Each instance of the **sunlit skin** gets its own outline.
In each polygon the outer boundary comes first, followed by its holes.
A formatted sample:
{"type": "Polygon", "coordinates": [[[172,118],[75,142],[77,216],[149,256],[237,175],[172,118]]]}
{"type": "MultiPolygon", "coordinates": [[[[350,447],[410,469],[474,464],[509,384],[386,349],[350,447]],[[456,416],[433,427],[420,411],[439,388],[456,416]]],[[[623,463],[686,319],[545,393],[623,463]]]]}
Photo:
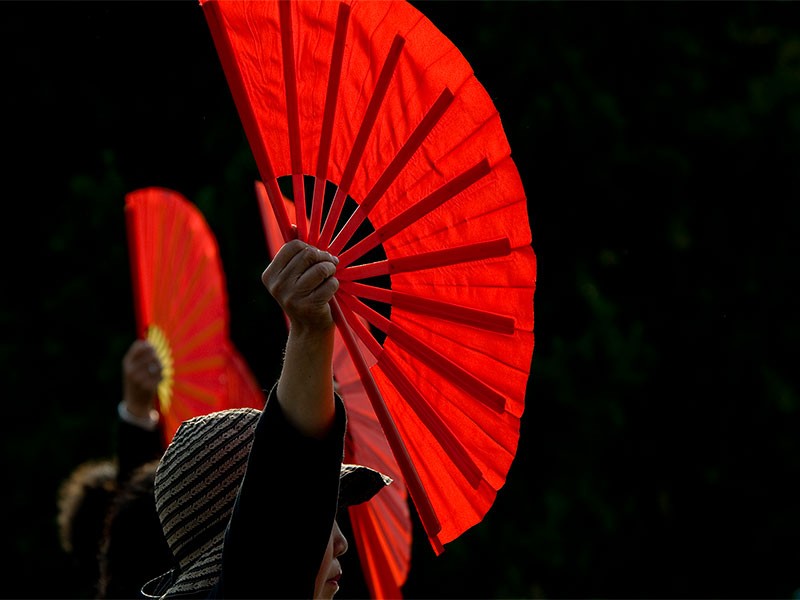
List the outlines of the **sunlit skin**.
{"type": "MultiPolygon", "coordinates": [[[[334,334],[334,324],[329,303],[339,286],[335,275],[338,258],[295,239],[284,244],[262,275],[262,282],[282,307],[290,322],[289,334],[284,355],[284,361],[277,389],[277,400],[281,405],[287,419],[299,431],[308,437],[323,438],[333,425],[335,413],[332,365],[334,334]]],[[[314,599],[332,599],[339,589],[339,582],[342,572],[338,557],[346,552],[348,544],[337,523],[334,521],[325,553],[314,583],[314,599]]]]}
{"type": "Polygon", "coordinates": [[[348,548],[348,543],[341,531],[335,520],[320,569],[317,575],[315,582],[314,599],[332,599],[339,589],[339,581],[342,574],[342,570],[338,558],[346,552],[348,548]]]}

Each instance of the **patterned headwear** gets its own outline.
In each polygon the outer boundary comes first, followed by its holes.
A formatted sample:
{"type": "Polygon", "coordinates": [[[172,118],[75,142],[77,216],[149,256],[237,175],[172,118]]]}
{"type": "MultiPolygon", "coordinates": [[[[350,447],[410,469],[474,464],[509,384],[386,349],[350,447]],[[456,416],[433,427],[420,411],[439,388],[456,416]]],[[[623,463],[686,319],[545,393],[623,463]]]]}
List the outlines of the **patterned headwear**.
{"type": "MultiPolygon", "coordinates": [[[[155,498],[157,511],[170,549],[178,565],[175,569],[145,584],[141,592],[152,598],[213,588],[221,574],[224,534],[232,513],[237,493],[244,476],[255,430],[261,411],[250,407],[224,410],[184,421],[175,434],[157,469],[155,479],[155,498]]],[[[391,482],[390,478],[365,466],[343,464],[340,473],[339,507],[350,506],[366,501],[391,482]]]]}

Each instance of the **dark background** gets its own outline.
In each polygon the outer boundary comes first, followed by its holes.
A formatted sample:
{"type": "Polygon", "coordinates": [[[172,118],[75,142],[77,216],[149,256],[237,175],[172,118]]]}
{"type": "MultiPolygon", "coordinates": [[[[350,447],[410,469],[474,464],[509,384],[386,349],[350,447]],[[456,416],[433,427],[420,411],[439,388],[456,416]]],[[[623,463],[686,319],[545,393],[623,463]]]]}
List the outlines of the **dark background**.
{"type": "MultiPolygon", "coordinates": [[[[798,268],[800,220],[800,10],[795,3],[749,2],[590,3],[584,2],[415,2],[464,53],[499,110],[528,195],[530,220],[539,267],[535,305],[536,343],[518,454],[495,504],[483,522],[452,543],[437,559],[418,530],[406,593],[409,598],[603,597],[790,598],[800,586],[800,510],[796,488],[800,473],[798,268]]],[[[276,379],[284,333],[282,318],[258,279],[268,259],[252,188],[258,176],[199,4],[187,2],[4,2],[0,4],[2,143],[0,358],[4,391],[2,457],[7,477],[3,495],[3,596],[63,598],[77,595],[54,529],[56,486],[79,461],[110,454],[122,355],[135,333],[123,210],[124,193],[151,184],[176,189],[200,207],[218,239],[229,286],[232,338],[265,386],[276,379]]],[[[346,582],[340,597],[357,596],[358,584],[346,582]]]]}

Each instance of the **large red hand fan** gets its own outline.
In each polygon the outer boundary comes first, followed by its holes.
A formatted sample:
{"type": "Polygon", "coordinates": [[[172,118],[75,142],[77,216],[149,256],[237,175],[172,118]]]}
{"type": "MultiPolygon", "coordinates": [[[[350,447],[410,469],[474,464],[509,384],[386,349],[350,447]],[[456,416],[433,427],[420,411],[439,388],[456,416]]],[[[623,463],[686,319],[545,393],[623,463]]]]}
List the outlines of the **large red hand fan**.
{"type": "Polygon", "coordinates": [[[251,372],[229,339],[229,317],[224,275],[215,238],[199,210],[180,194],[163,188],[151,187],[128,193],[124,200],[138,335],[154,345],[162,365],[162,380],[158,387],[158,409],[162,416],[165,442],[169,443],[181,422],[192,417],[227,408],[243,406],[263,408],[264,396],[251,372]]]}
{"type": "Polygon", "coordinates": [[[221,61],[284,241],[293,236],[291,222],[283,203],[279,179],[289,179],[299,237],[338,255],[340,288],[331,304],[336,322],[395,457],[427,535],[436,552],[483,518],[503,485],[516,452],[533,349],[533,303],[536,269],[525,195],[497,110],[458,49],[416,9],[404,1],[201,1],[221,61]],[[305,194],[306,178],[314,183],[313,193],[305,194]]]}
{"type": "MultiPolygon", "coordinates": [[[[365,465],[391,476],[394,483],[376,496],[372,501],[348,508],[354,539],[371,598],[402,598],[401,588],[408,576],[411,553],[412,526],[407,501],[407,490],[401,478],[401,472],[386,440],[355,366],[339,333],[335,336],[332,368],[337,390],[347,407],[348,423],[345,444],[345,462],[365,465]]],[[[262,182],[256,182],[256,193],[270,257],[274,258],[284,243],[274,212],[270,208],[265,187],[262,182]]],[[[294,203],[284,199],[290,221],[295,219],[294,203]]]]}

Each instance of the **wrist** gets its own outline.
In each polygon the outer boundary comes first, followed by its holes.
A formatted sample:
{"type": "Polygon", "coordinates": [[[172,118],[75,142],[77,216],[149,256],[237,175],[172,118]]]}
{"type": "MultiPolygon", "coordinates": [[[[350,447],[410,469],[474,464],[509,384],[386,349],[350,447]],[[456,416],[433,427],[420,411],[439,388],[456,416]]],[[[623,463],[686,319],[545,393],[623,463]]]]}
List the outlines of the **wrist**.
{"type": "Polygon", "coordinates": [[[154,430],[158,427],[160,420],[160,414],[154,409],[150,409],[143,415],[132,412],[129,407],[129,403],[124,400],[118,404],[118,414],[120,419],[126,422],[150,431],[154,430]]]}
{"type": "Polygon", "coordinates": [[[290,321],[289,335],[297,339],[316,341],[325,340],[329,337],[332,337],[335,330],[335,325],[332,320],[328,323],[322,324],[316,323],[311,325],[297,321],[290,321]]]}

